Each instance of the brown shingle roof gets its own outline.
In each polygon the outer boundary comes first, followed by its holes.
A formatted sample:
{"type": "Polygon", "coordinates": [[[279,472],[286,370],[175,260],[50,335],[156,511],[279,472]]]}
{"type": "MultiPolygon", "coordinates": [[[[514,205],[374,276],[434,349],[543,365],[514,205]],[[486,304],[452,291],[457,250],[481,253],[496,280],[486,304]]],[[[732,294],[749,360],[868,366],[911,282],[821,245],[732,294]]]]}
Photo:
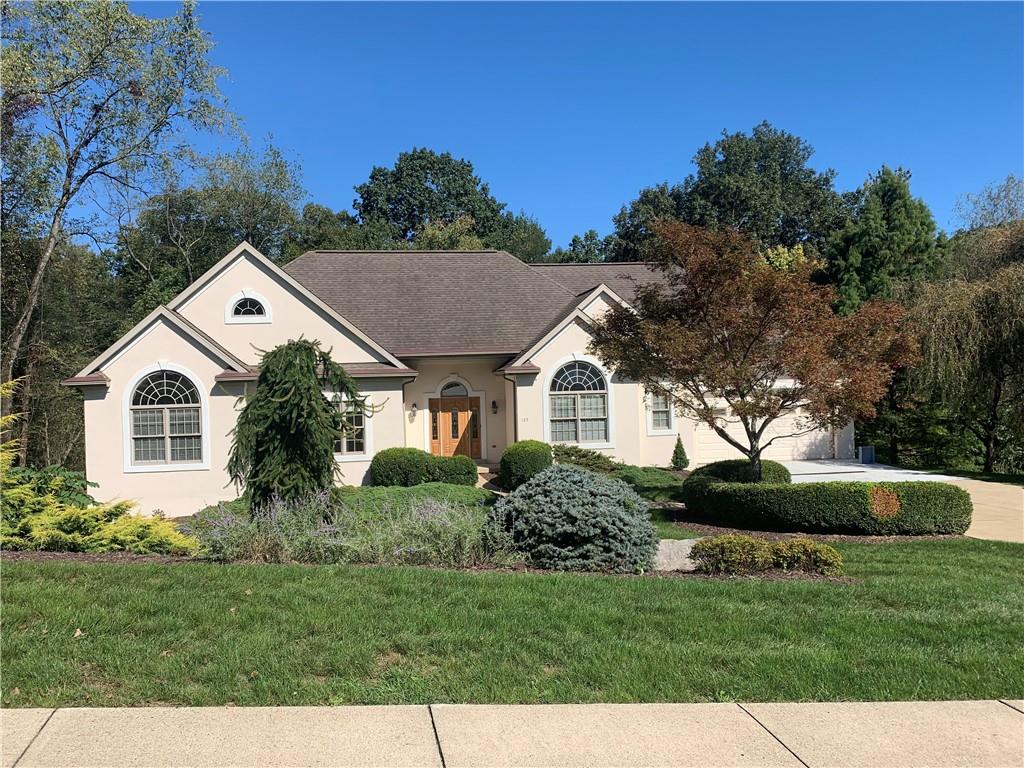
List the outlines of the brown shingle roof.
{"type": "Polygon", "coordinates": [[[536,264],[531,266],[542,274],[560,283],[577,296],[593,289],[603,283],[627,302],[632,302],[635,291],[635,281],[642,284],[656,280],[659,274],[650,264],[638,262],[621,262],[617,263],[573,264],[536,264]]]}
{"type": "Polygon", "coordinates": [[[576,293],[546,271],[538,270],[505,252],[379,251],[309,251],[283,268],[302,285],[389,350],[400,355],[459,353],[512,354],[522,349],[567,308],[576,293]]]}

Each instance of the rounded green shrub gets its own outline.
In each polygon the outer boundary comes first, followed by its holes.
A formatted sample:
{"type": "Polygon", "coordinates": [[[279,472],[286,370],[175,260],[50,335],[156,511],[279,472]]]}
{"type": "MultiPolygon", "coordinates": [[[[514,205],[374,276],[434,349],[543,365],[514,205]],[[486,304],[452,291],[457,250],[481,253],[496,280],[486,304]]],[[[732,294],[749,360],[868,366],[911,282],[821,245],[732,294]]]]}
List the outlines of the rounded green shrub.
{"type": "Polygon", "coordinates": [[[659,543],[649,515],[647,502],[623,482],[570,465],[555,465],[538,474],[504,498],[499,500],[492,509],[489,524],[510,535],[515,546],[537,567],[556,570],[638,572],[650,569],[659,543]]]}
{"type": "Polygon", "coordinates": [[[695,562],[699,572],[719,574],[736,574],[753,573],[774,569],[815,573],[832,576],[841,573],[843,561],[839,552],[829,545],[804,537],[798,537],[772,542],[751,536],[730,534],[700,540],[694,544],[690,556],[695,562]]]}
{"type": "Polygon", "coordinates": [[[512,491],[552,465],[552,447],[546,443],[535,440],[524,440],[512,444],[507,447],[501,457],[497,483],[507,490],[512,491]]]}
{"type": "Polygon", "coordinates": [[[370,463],[370,480],[373,486],[400,486],[407,487],[430,482],[440,482],[462,485],[475,485],[478,477],[476,463],[467,456],[438,457],[422,450],[414,448],[389,448],[376,453],[370,463]]]}
{"type": "Polygon", "coordinates": [[[723,523],[743,528],[876,535],[962,534],[970,524],[972,508],[969,494],[959,487],[935,481],[916,481],[883,483],[844,481],[797,484],[724,482],[706,474],[699,476],[691,475],[682,485],[682,499],[689,510],[705,514],[723,523]]]}
{"type": "Polygon", "coordinates": [[[434,470],[432,481],[459,485],[474,486],[478,479],[478,472],[476,463],[469,457],[461,455],[449,457],[434,457],[434,470]]]}
{"type": "Polygon", "coordinates": [[[774,568],[789,571],[799,571],[829,575],[837,575],[842,572],[843,561],[839,552],[833,546],[805,537],[795,537],[772,542],[772,564],[774,568]]]}
{"type": "Polygon", "coordinates": [[[414,448],[389,448],[377,452],[371,460],[370,469],[370,478],[373,485],[382,486],[410,486],[432,481],[433,475],[434,457],[425,451],[414,448]]]}
{"type": "MultiPolygon", "coordinates": [[[[714,462],[697,468],[691,472],[689,478],[697,478],[707,476],[726,482],[753,483],[751,463],[745,459],[737,459],[714,462]]],[[[791,473],[780,463],[769,460],[762,460],[762,483],[791,483],[791,473]]]]}
{"type": "Polygon", "coordinates": [[[772,544],[766,540],[744,535],[734,535],[730,534],[698,540],[691,550],[690,557],[696,564],[697,570],[705,573],[732,574],[764,571],[771,567],[773,561],[772,544]]]}

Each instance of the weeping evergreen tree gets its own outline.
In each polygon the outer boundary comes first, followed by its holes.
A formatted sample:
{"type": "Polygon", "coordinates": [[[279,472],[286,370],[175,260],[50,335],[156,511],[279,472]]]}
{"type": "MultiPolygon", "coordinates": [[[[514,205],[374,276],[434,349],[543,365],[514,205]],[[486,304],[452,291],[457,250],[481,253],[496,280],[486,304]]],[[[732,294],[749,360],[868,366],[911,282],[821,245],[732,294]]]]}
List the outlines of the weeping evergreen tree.
{"type": "Polygon", "coordinates": [[[366,413],[370,410],[354,381],[318,342],[299,338],[263,354],[255,392],[246,400],[234,431],[227,469],[233,481],[250,495],[252,510],[259,510],[273,498],[294,499],[332,485],[337,468],[334,458],[334,443],[351,428],[339,405],[342,401],[355,404],[347,412],[366,413]]]}

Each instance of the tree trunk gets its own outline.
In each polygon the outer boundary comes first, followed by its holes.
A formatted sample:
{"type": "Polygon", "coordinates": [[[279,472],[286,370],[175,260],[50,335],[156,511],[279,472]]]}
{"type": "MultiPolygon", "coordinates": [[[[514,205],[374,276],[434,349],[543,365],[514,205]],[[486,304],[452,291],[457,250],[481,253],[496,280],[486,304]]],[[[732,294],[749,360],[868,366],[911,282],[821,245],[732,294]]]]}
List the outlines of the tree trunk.
{"type": "Polygon", "coordinates": [[[751,466],[752,482],[761,482],[762,476],[762,463],[760,450],[757,450],[749,456],[751,466]]]}
{"type": "MultiPolygon", "coordinates": [[[[2,382],[12,380],[15,367],[33,314],[40,300],[45,274],[55,249],[61,228],[62,214],[66,203],[62,201],[54,215],[46,242],[27,294],[25,306],[10,335],[6,350],[7,358],[3,363],[2,382]]],[[[5,415],[10,412],[11,402],[6,400],[2,405],[2,411],[5,415]]]]}
{"type": "Polygon", "coordinates": [[[993,472],[997,439],[996,434],[999,423],[998,413],[1003,387],[1003,378],[997,378],[990,403],[988,417],[984,426],[984,434],[983,443],[985,451],[984,456],[983,471],[989,473],[993,472]]]}

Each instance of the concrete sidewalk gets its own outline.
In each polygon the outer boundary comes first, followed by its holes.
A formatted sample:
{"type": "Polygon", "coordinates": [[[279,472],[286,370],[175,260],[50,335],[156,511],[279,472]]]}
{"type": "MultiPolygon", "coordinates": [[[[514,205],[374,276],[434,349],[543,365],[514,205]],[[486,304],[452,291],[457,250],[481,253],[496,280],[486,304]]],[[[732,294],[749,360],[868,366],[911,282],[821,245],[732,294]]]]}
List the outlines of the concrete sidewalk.
{"type": "Polygon", "coordinates": [[[18,709],[0,711],[2,768],[38,766],[366,766],[437,766],[444,768],[507,766],[586,766],[590,768],[629,766],[874,766],[954,766],[1020,768],[1024,763],[1024,701],[942,702],[735,704],[539,705],[507,706],[467,705],[244,708],[18,709]]]}

